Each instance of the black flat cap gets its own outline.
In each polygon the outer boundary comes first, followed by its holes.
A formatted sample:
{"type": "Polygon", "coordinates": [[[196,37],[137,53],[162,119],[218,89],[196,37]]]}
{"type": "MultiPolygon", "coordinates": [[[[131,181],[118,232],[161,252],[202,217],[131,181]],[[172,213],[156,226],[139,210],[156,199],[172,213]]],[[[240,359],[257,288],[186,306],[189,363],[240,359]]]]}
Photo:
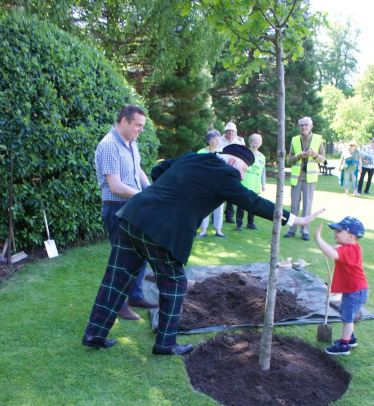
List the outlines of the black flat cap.
{"type": "Polygon", "coordinates": [[[249,166],[250,166],[254,163],[255,159],[254,155],[250,149],[242,145],[235,144],[231,144],[223,148],[222,153],[223,154],[227,154],[232,155],[241,159],[249,166]]]}

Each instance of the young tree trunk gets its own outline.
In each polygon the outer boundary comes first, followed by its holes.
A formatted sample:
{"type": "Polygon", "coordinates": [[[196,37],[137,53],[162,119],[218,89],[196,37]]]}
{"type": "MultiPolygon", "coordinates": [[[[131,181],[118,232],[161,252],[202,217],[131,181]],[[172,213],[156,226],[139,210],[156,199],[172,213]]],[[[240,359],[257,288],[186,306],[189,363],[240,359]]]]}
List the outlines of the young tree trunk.
{"type": "Polygon", "coordinates": [[[277,186],[276,201],[272,232],[270,268],[268,287],[265,307],[264,324],[261,342],[259,358],[258,362],[261,370],[267,372],[270,368],[271,348],[274,323],[274,313],[278,279],[279,261],[279,243],[283,206],[284,175],[285,153],[285,92],[284,75],[283,52],[281,37],[281,33],[277,30],[276,41],[276,61],[278,94],[278,131],[277,154],[277,186]]]}

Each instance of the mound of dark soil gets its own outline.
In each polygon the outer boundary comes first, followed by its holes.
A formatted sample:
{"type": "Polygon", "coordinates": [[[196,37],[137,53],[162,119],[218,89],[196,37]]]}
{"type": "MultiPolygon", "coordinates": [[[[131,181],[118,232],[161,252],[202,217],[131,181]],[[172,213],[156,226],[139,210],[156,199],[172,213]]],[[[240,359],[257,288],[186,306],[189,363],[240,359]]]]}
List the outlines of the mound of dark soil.
{"type": "Polygon", "coordinates": [[[300,340],[289,337],[273,337],[270,371],[262,372],[258,365],[259,350],[261,338],[260,334],[241,333],[243,334],[220,334],[196,348],[194,352],[184,360],[193,387],[197,390],[206,394],[224,405],[231,406],[322,406],[339,399],[347,389],[350,381],[350,374],[344,370],[332,357],[300,340]]]}
{"type": "MultiPolygon", "coordinates": [[[[258,324],[262,324],[264,319],[264,312],[266,297],[266,289],[267,283],[260,278],[255,277],[249,273],[238,270],[232,272],[220,274],[219,276],[208,278],[201,282],[196,282],[193,286],[188,288],[187,292],[183,305],[183,310],[180,321],[180,328],[193,328],[222,325],[258,324]]],[[[274,320],[277,322],[308,314],[309,312],[307,308],[300,305],[295,295],[289,292],[282,291],[277,293],[274,320]]]]}

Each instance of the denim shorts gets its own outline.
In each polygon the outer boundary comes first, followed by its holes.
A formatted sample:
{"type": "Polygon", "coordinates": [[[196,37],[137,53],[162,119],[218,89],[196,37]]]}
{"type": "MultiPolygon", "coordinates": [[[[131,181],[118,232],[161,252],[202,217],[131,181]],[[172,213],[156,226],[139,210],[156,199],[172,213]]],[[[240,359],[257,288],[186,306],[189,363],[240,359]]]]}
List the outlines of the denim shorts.
{"type": "Polygon", "coordinates": [[[349,323],[354,322],[355,316],[360,310],[365,303],[367,302],[369,294],[369,289],[364,289],[351,293],[343,293],[342,300],[341,304],[339,308],[339,312],[341,313],[341,321],[349,323]]]}

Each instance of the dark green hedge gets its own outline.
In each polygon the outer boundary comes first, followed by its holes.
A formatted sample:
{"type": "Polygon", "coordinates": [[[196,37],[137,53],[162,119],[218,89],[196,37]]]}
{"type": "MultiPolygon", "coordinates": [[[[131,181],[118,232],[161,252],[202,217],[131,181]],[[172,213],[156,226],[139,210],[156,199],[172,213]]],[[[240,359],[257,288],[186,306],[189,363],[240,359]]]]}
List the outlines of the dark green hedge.
{"type": "MultiPolygon", "coordinates": [[[[6,146],[7,150],[0,161],[0,239],[4,240],[8,232],[8,217],[7,212],[9,184],[9,151],[12,150],[14,166],[14,198],[15,238],[18,247],[30,247],[41,245],[46,236],[43,221],[40,202],[43,198],[49,222],[51,236],[57,243],[63,245],[78,239],[87,240],[102,234],[103,230],[100,214],[101,198],[97,185],[94,161],[94,152],[99,141],[109,130],[123,104],[132,103],[144,107],[142,100],[100,52],[82,43],[54,26],[23,15],[8,14],[0,17],[0,143],[6,146]],[[41,190],[36,190],[31,183],[32,177],[40,177],[42,181],[41,190]]],[[[143,168],[147,173],[156,160],[158,144],[153,125],[148,118],[144,133],[139,138],[139,145],[142,156],[143,168]]]]}

